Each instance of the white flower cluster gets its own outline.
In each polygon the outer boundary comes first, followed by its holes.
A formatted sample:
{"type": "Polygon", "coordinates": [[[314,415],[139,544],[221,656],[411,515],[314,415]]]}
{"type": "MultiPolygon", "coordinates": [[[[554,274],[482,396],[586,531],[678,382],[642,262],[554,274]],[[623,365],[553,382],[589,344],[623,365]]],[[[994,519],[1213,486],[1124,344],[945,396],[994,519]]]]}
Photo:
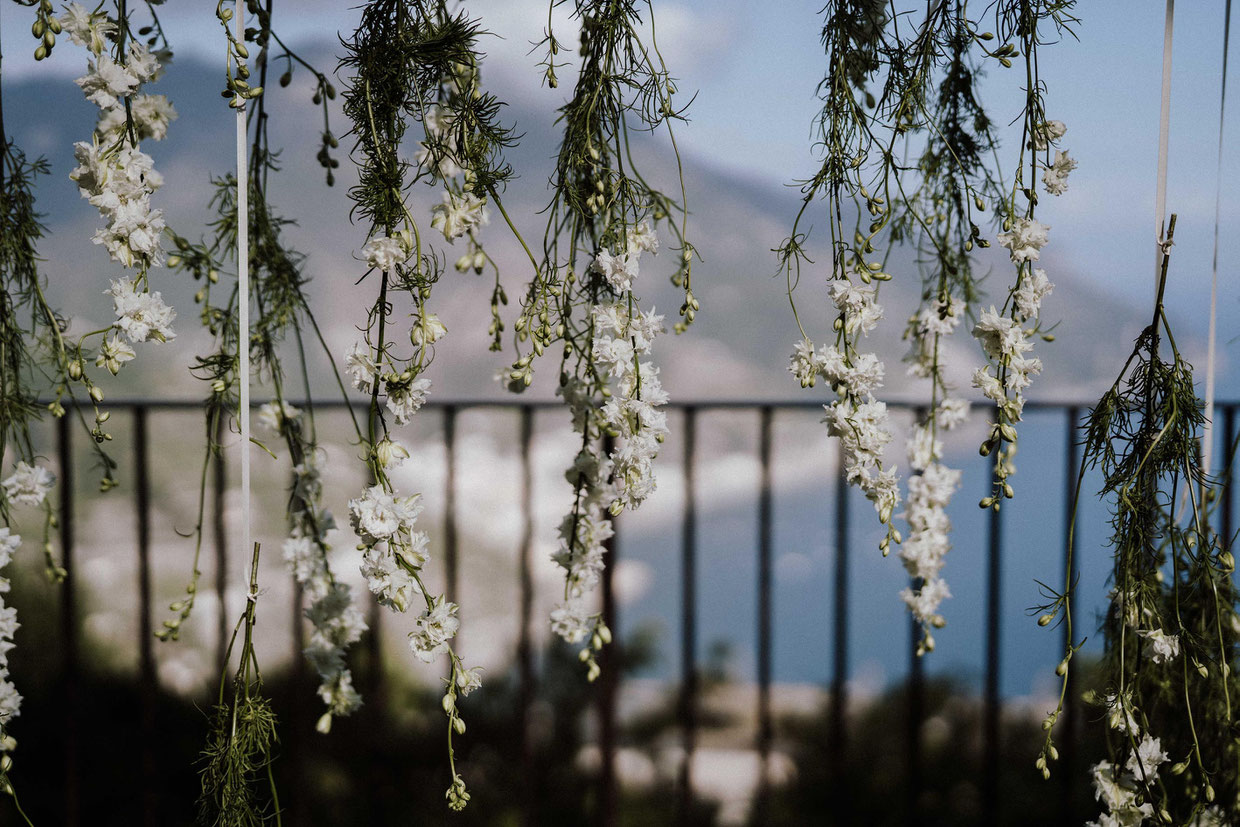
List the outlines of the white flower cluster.
{"type": "Polygon", "coordinates": [[[486,208],[486,201],[470,192],[464,191],[458,193],[450,189],[444,190],[441,203],[432,208],[432,227],[439,230],[444,236],[449,243],[489,223],[489,214],[486,208]]]}
{"type": "MultiPolygon", "coordinates": [[[[1067,150],[1057,150],[1050,165],[1045,166],[1043,177],[1044,187],[1049,194],[1060,195],[1067,191],[1067,180],[1069,173],[1077,167],[1077,161],[1069,157],[1067,150]]],[[[1061,121],[1047,121],[1034,130],[1033,141],[1034,149],[1040,152],[1046,152],[1066,134],[1066,127],[1061,121]]]]}
{"type": "MultiPolygon", "coordinates": [[[[946,507],[959,485],[962,472],[932,461],[909,479],[909,497],[906,517],[911,532],[901,547],[900,555],[910,576],[922,579],[920,589],[905,588],[900,595],[926,633],[918,649],[932,650],[935,644],[928,628],[944,626],[944,620],[938,612],[941,601],[951,596],[947,583],[941,576],[945,556],[951,547],[950,538],[951,523],[946,514],[946,507]]],[[[937,460],[939,446],[931,435],[934,446],[933,458],[937,460]]],[[[917,428],[923,434],[933,434],[928,428],[917,428]]]]}
{"type": "Polygon", "coordinates": [[[161,59],[168,56],[152,53],[141,41],[131,40],[121,60],[104,53],[108,34],[116,31],[117,24],[101,12],[90,12],[78,3],[70,3],[59,21],[74,42],[86,47],[94,58],[88,62],[88,72],[76,81],[87,97],[101,109],[92,141],[74,144],[78,165],[69,176],[78,183],[82,196],[98,209],[108,225],[95,233],[94,242],[105,246],[114,260],[126,267],[137,267],[143,272],[161,262],[160,236],[165,226],[161,210],[151,209],[150,196],[164,183],[161,175],[153,169],[153,160],[137,148],[138,141],[148,138],[162,140],[176,113],[165,96],[141,94],[142,85],[158,78],[162,71],[161,59]]]}
{"type": "Polygon", "coordinates": [[[386,399],[385,405],[398,424],[406,424],[423,405],[431,386],[430,378],[416,377],[410,369],[397,370],[395,365],[385,361],[382,369],[370,348],[364,342],[357,342],[346,353],[345,367],[354,387],[365,394],[373,393],[381,383],[386,399]]]}
{"type": "MultiPolygon", "coordinates": [[[[329,731],[333,716],[346,716],[361,706],[361,698],[354,688],[351,672],[346,663],[347,648],[357,642],[368,627],[362,614],[353,604],[350,586],[335,580],[327,560],[331,548],[326,535],[336,524],[331,512],[322,507],[322,483],[315,455],[310,453],[294,469],[293,499],[299,508],[291,514],[292,529],[283,546],[283,557],[309,602],[304,614],[313,627],[304,653],[320,676],[319,696],[327,707],[316,727],[323,734],[329,731]]],[[[267,403],[260,414],[260,420],[279,432],[300,416],[300,411],[285,403],[267,403]]]]}
{"type": "Polygon", "coordinates": [[[136,356],[132,345],[153,340],[164,342],[176,337],[171,325],[176,315],[147,284],[147,272],[162,262],[161,236],[166,226],[161,210],[151,208],[151,196],[163,185],[163,177],[154,168],[153,159],[137,147],[140,140],[162,140],[177,114],[165,96],[144,94],[141,87],[159,77],[168,54],[153,53],[141,42],[133,39],[119,58],[104,52],[119,26],[102,11],[91,11],[77,2],[69,3],[58,21],[73,42],[89,50],[88,73],[75,81],[100,111],[92,139],[74,144],[76,166],[70,173],[82,196],[99,211],[107,225],[97,230],[92,241],[105,247],[115,262],[138,271],[134,277],[114,280],[106,294],[112,297],[116,316],[112,334],[101,346],[96,363],[116,376],[122,366],[136,356]]]}
{"type": "Polygon", "coordinates": [[[601,409],[601,418],[608,432],[621,440],[609,457],[616,486],[608,509],[615,515],[625,508],[637,508],[655,489],[653,462],[668,432],[666,414],[658,409],[667,403],[668,395],[661,386],[658,368],[641,358],[650,354],[654,338],[665,331],[663,317],[651,310],[631,315],[623,303],[595,305],[593,313],[595,335],[593,353],[596,366],[616,382],[615,391],[601,409]]]}
{"type": "Polygon", "coordinates": [[[943,448],[938,433],[955,428],[967,419],[969,406],[966,400],[948,397],[949,387],[939,359],[944,338],[953,334],[965,316],[967,304],[955,296],[939,296],[926,303],[910,320],[906,335],[913,343],[907,357],[909,375],[932,380],[932,398],[937,402],[922,421],[912,428],[906,447],[910,469],[917,473],[910,477],[908,507],[905,517],[911,532],[902,545],[900,555],[910,576],[921,580],[919,587],[902,589],[901,597],[923,629],[923,638],[918,644],[918,653],[934,650],[934,640],[931,629],[945,626],[945,619],[937,612],[942,601],[952,595],[941,573],[949,549],[951,525],[945,510],[959,484],[962,473],[940,464],[943,448]]]}
{"type": "MultiPolygon", "coordinates": [[[[551,630],[573,645],[590,637],[591,647],[581,651],[592,681],[600,672],[591,652],[610,642],[610,632],[598,613],[587,608],[587,596],[598,585],[604,565],[605,544],[614,534],[609,516],[638,507],[656,488],[653,463],[668,432],[666,414],[660,409],[668,400],[655,366],[642,358],[650,355],[654,339],[665,331],[662,314],[631,309],[628,302],[607,302],[591,307],[593,363],[601,378],[612,385],[602,406],[596,409],[589,383],[573,376],[557,391],[570,407],[574,427],[581,435],[608,434],[618,441],[607,457],[590,448],[582,449],[565,475],[578,494],[573,508],[560,525],[560,546],[552,558],[566,572],[566,600],[551,612],[551,630]]],[[[625,232],[625,252],[616,256],[603,247],[590,265],[617,294],[629,291],[638,272],[638,259],[643,252],[657,253],[659,242],[650,220],[645,219],[625,232]]]]}
{"type": "Polygon", "coordinates": [[[1095,797],[1103,803],[1105,810],[1097,821],[1088,822],[1086,827],[1126,827],[1144,824],[1155,815],[1152,802],[1142,801],[1143,791],[1155,785],[1162,765],[1169,761],[1169,755],[1163,750],[1159,739],[1145,733],[1122,769],[1105,760],[1091,767],[1095,797]]]}
{"type": "Polygon", "coordinates": [[[4,490],[5,499],[12,505],[37,506],[43,503],[55,482],[55,476],[45,468],[19,460],[14,467],[13,473],[1,483],[4,490]]]}
{"type": "Polygon", "coordinates": [[[631,290],[633,282],[639,272],[639,259],[642,252],[657,253],[659,244],[657,236],[649,220],[645,219],[637,225],[627,230],[624,252],[614,254],[605,247],[599,250],[590,268],[593,272],[601,275],[614,292],[618,294],[631,290]]]}
{"type": "Polygon", "coordinates": [[[885,367],[875,353],[858,353],[854,347],[859,335],[874,330],[883,313],[874,287],[857,287],[844,277],[830,281],[830,295],[841,316],[837,328],[844,336],[844,350],[834,345],[825,345],[818,350],[808,338],[796,344],[788,368],[803,387],[813,387],[820,377],[831,386],[838,398],[824,407],[828,432],[840,441],[846,478],[873,502],[882,522],[890,528],[880,547],[886,552],[893,538],[898,544],[899,536],[890,525],[893,514],[899,503],[898,479],[894,467],[883,469],[882,453],[892,437],[886,404],[876,400],[872,393],[882,386],[885,367]]]}
{"type": "MultiPolygon", "coordinates": [[[[9,752],[15,745],[15,740],[5,732],[8,725],[20,712],[21,696],[10,679],[8,668],[8,653],[14,646],[14,637],[19,625],[16,618],[16,610],[6,605],[4,599],[10,588],[9,580],[0,575],[0,753],[9,752]]],[[[0,571],[8,565],[21,542],[21,537],[15,534],[7,527],[0,527],[0,571]]]]}

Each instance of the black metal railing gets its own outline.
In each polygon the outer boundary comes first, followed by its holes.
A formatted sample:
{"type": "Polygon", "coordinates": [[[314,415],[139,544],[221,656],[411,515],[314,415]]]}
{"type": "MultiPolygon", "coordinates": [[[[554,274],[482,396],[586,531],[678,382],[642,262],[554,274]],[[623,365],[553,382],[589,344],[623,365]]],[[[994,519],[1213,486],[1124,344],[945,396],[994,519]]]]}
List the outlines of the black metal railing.
{"type": "MultiPolygon", "coordinates": [[[[765,823],[770,794],[766,778],[775,735],[771,696],[776,591],[773,579],[774,506],[772,441],[782,415],[819,409],[820,402],[752,403],[712,401],[668,406],[682,418],[684,502],[680,517],[679,689],[677,707],[684,754],[677,774],[676,819],[688,825],[695,799],[692,766],[699,733],[699,509],[697,497],[698,426],[704,413],[726,411],[755,412],[760,476],[757,498],[756,743],[762,769],[753,810],[755,823],[765,823]]],[[[527,769],[534,759],[528,739],[530,709],[536,697],[535,646],[530,634],[533,607],[534,485],[530,450],[538,413],[558,408],[557,403],[456,402],[427,404],[442,420],[446,452],[444,562],[448,593],[456,594],[459,567],[457,495],[457,427],[461,412],[482,409],[511,411],[519,423],[522,522],[518,555],[519,633],[515,655],[521,763],[527,769]]],[[[66,825],[81,824],[80,781],[84,766],[75,734],[84,723],[74,719],[81,667],[75,550],[73,429],[65,416],[54,431],[59,459],[59,537],[66,571],[59,617],[67,734],[63,784],[66,825]]],[[[1003,703],[1000,682],[1004,656],[1001,639],[1007,607],[1003,605],[1004,511],[991,511],[985,521],[985,622],[981,741],[981,823],[999,823],[1002,803],[1000,749],[1003,703]]],[[[152,645],[151,483],[149,420],[167,412],[190,412],[200,407],[194,402],[136,401],[109,403],[110,410],[131,416],[139,596],[138,661],[145,709],[140,736],[149,745],[155,736],[150,713],[159,682],[152,645]]],[[[850,559],[854,551],[849,515],[849,494],[841,468],[834,474],[835,547],[828,710],[831,773],[839,779],[848,760],[850,559]]],[[[600,760],[594,824],[617,824],[618,793],[615,758],[618,738],[617,699],[619,672],[611,649],[595,692],[600,760]]],[[[924,663],[915,653],[920,630],[913,623],[908,634],[906,823],[918,824],[923,769],[924,663]]],[[[223,514],[227,475],[221,458],[209,478],[210,546],[215,556],[219,639],[218,661],[222,662],[228,624],[224,598],[229,561],[223,514]]],[[[1062,482],[1065,520],[1072,509],[1081,405],[1031,402],[1025,410],[1057,413],[1066,432],[1062,482]]],[[[1073,812],[1072,786],[1082,769],[1073,750],[1079,713],[1076,703],[1068,703],[1059,776],[1062,823],[1079,823],[1086,814],[1073,812]]],[[[369,619],[372,630],[366,658],[370,691],[382,696],[381,613],[372,609],[369,619]]],[[[619,545],[612,539],[609,564],[601,584],[603,611],[608,625],[616,629],[618,608],[612,580],[619,545]]],[[[1218,405],[1224,447],[1234,444],[1237,403],[1218,405]]],[[[1228,538],[1234,528],[1230,496],[1220,508],[1220,529],[1228,538]]],[[[155,790],[144,790],[146,818],[153,819],[155,790]]],[[[316,410],[342,410],[342,403],[315,402],[316,410]]],[[[521,805],[528,815],[535,807],[527,790],[521,805]]],[[[894,403],[891,407],[915,414],[916,406],[894,403]]],[[[149,750],[143,753],[144,768],[155,760],[149,750]]],[[[624,530],[624,519],[616,520],[617,536],[624,530]]],[[[300,635],[299,616],[293,634],[300,635]]]]}

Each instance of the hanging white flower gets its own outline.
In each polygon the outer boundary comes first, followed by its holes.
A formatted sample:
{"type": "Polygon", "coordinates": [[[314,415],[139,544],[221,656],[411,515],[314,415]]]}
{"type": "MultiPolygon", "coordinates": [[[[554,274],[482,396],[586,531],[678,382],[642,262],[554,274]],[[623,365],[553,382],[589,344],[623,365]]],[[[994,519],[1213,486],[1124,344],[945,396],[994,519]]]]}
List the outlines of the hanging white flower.
{"type": "Polygon", "coordinates": [[[418,619],[414,631],[409,634],[409,643],[412,650],[419,659],[427,663],[433,662],[438,655],[448,653],[449,643],[458,631],[460,622],[457,616],[460,607],[440,596],[434,599],[432,607],[423,613],[418,619]]]}
{"type": "Polygon", "coordinates": [[[31,465],[20,459],[15,465],[13,473],[2,482],[6,497],[11,504],[35,506],[42,504],[57,479],[51,472],[41,466],[31,465]]]}
{"type": "Polygon", "coordinates": [[[117,375],[122,365],[130,361],[136,357],[136,353],[130,344],[116,335],[112,335],[102,345],[96,361],[96,367],[106,367],[113,376],[117,375]]]}
{"type": "Polygon", "coordinates": [[[487,225],[489,218],[489,214],[485,207],[485,200],[469,192],[455,193],[446,189],[443,194],[443,202],[432,208],[432,227],[441,231],[447,241],[451,242],[476,228],[487,225]]]}
{"type": "Polygon", "coordinates": [[[134,343],[141,343],[154,339],[163,343],[175,338],[176,334],[170,325],[176,316],[175,311],[164,303],[159,292],[137,292],[135,279],[120,279],[111,281],[111,287],[104,294],[112,296],[117,320],[114,325],[134,343]]]}
{"type": "Polygon", "coordinates": [[[403,263],[409,259],[412,250],[403,238],[381,235],[374,237],[363,246],[362,254],[369,267],[385,272],[390,272],[399,264],[403,263]]]}
{"type": "Polygon", "coordinates": [[[1012,225],[1009,231],[999,233],[996,237],[1002,247],[1009,249],[1012,262],[1039,261],[1040,250],[1048,243],[1049,226],[1044,225],[1033,219],[1017,217],[1012,220],[1012,225]]]}

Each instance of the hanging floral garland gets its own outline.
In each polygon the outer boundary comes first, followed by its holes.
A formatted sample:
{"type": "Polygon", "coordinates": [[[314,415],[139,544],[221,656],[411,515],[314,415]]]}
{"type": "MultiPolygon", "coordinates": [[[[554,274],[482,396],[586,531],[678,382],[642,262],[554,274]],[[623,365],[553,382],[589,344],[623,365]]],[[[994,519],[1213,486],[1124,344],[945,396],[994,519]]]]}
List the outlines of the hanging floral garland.
{"type": "MultiPolygon", "coordinates": [[[[611,631],[587,598],[601,580],[607,542],[614,534],[610,518],[640,505],[655,489],[653,462],[668,431],[662,407],[669,399],[649,358],[655,338],[664,331],[663,316],[639,306],[637,283],[642,255],[659,251],[658,226],[664,227],[674,240],[673,284],[685,290],[676,331],[684,331],[700,306],[692,291],[690,275],[694,250],[686,238],[683,177],[679,202],[650,186],[636,165],[630,141],[631,131],[667,128],[678,170],[682,169],[671,123],[683,116],[672,103],[675,87],[658,48],[651,4],[578,0],[574,15],[580,23],[580,61],[572,97],[560,110],[563,134],[554,175],[542,256],[524,293],[515,325],[518,357],[506,376],[508,388],[519,393],[532,382],[536,362],[556,341],[562,344],[557,392],[568,406],[582,446],[566,475],[573,488],[573,506],[560,525],[560,547],[553,559],[565,572],[564,600],[551,612],[551,629],[568,643],[590,642],[580,653],[591,681],[600,673],[596,653],[611,640],[611,631]],[[643,6],[648,16],[649,40],[641,36],[643,6]]],[[[546,50],[544,80],[556,88],[563,46],[551,29],[551,3],[543,46],[546,50]]]]}
{"type": "Polygon", "coordinates": [[[1029,354],[1033,336],[1051,338],[1038,321],[1041,302],[1053,287],[1043,271],[1031,268],[1046,237],[1032,217],[1038,194],[1023,176],[1042,170],[1046,191],[1061,195],[1075,162],[1060,150],[1051,162],[1046,152],[1063,134],[1062,124],[1046,121],[1035,52],[1046,36],[1037,29],[1044,21],[1062,33],[1074,20],[1069,13],[1073,4],[1010,0],[991,5],[1001,46],[987,47],[996,36],[968,17],[965,2],[932,3],[918,26],[902,28],[882,0],[828,3],[823,31],[829,69],[818,90],[823,104],[817,127],[824,158],[815,176],[803,184],[803,201],[790,235],[777,251],[802,339],[795,345],[789,369],[803,388],[825,379],[837,397],[825,407],[828,432],[839,440],[845,477],[871,500],[886,531],[879,545],[885,556],[896,543],[913,584],[900,595],[923,630],[917,653],[934,650],[933,630],[947,623],[938,609],[951,592],[941,572],[951,545],[947,507],[960,482],[961,472],[943,465],[942,434],[967,420],[968,401],[953,396],[942,359],[948,338],[966,318],[976,318],[973,333],[997,368],[976,370],[972,384],[1001,406],[981,453],[995,453],[995,494],[982,500],[982,507],[998,509],[1001,498],[1012,496],[1016,431],[1030,377],[1041,371],[1041,361],[1029,354]],[[921,303],[905,328],[910,376],[930,380],[930,396],[908,438],[907,541],[894,524],[901,499],[897,471],[883,456],[893,436],[886,404],[874,398],[887,373],[876,354],[863,350],[863,339],[878,328],[884,312],[877,298],[892,248],[907,240],[917,244],[923,269],[921,303]],[[1013,183],[1008,187],[996,163],[998,142],[977,89],[978,60],[992,59],[1006,69],[1023,54],[1027,71],[1022,147],[1013,183]],[[826,284],[834,310],[834,342],[817,348],[802,323],[794,297],[804,266],[810,265],[802,223],[817,202],[822,202],[830,226],[831,274],[826,284]],[[973,313],[980,296],[971,258],[975,247],[988,247],[975,214],[986,212],[989,201],[1003,230],[997,237],[1019,269],[1002,309],[973,313]],[[921,157],[914,168],[903,161],[917,137],[921,157]]]}
{"type": "MultiPolygon", "coordinates": [[[[101,473],[100,488],[106,492],[115,486],[115,462],[102,447],[113,437],[103,429],[110,415],[99,406],[105,395],[89,365],[114,375],[136,355],[133,344],[171,339],[173,313],[147,285],[148,272],[160,263],[159,235],[163,227],[160,211],[151,208],[150,197],[162,180],[137,142],[146,139],[162,140],[175,113],[163,96],[141,93],[142,85],[156,79],[169,54],[155,47],[165,43],[157,18],[141,30],[147,42],[134,40],[124,1],[117,3],[112,14],[70,3],[59,18],[48,0],[39,0],[31,30],[37,41],[35,60],[49,58],[60,34],[90,51],[89,72],[76,83],[101,111],[91,142],[75,145],[78,167],[70,174],[107,223],[94,237],[118,264],[136,271],[132,278],[115,280],[105,294],[111,297],[117,320],[103,329],[71,334],[69,320],[48,303],[36,248],[44,232],[33,196],[34,180],[49,170],[44,159],[28,160],[6,131],[0,118],[0,339],[0,455],[11,449],[16,461],[11,473],[0,481],[0,570],[7,566],[23,540],[13,529],[14,507],[39,506],[44,512],[42,545],[49,579],[58,584],[67,574],[55,559],[51,533],[59,521],[48,496],[56,477],[41,463],[29,426],[41,416],[38,399],[50,391],[49,413],[60,419],[71,409],[89,436],[101,473]],[[87,422],[77,392],[89,399],[94,421],[87,422]]],[[[9,728],[20,710],[21,696],[8,674],[8,658],[19,626],[14,609],[3,604],[11,583],[0,576],[0,788],[17,799],[9,775],[16,741],[9,728]]]]}

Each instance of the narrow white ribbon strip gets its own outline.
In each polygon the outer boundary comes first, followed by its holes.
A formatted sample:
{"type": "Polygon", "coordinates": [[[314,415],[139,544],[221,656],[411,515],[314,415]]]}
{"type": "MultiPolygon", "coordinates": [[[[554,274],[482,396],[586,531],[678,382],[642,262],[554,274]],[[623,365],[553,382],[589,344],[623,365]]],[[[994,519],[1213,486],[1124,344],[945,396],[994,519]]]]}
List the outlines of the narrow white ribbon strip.
{"type": "MultiPolygon", "coordinates": [[[[250,361],[250,312],[248,214],[248,180],[246,107],[243,98],[236,110],[237,196],[237,250],[239,289],[239,382],[240,386],[239,415],[241,443],[241,471],[243,538],[243,559],[248,560],[252,549],[251,528],[250,361]]],[[[235,0],[236,39],[243,43],[245,38],[244,15],[245,0],[235,0]]]]}
{"type": "MultiPolygon", "coordinates": [[[[1230,27],[1232,1],[1227,0],[1225,10],[1218,145],[1211,291],[1208,332],[1206,371],[1205,412],[1206,419],[1202,439],[1202,468],[1207,475],[1211,470],[1214,448],[1214,430],[1216,379],[1216,330],[1220,228],[1225,111],[1230,27]]],[[[1224,451],[1229,451],[1231,446],[1224,446],[1224,451]]]]}
{"type": "Polygon", "coordinates": [[[1168,154],[1171,88],[1174,0],[1167,0],[1165,22],[1162,72],[1161,105],[1156,196],[1156,236],[1157,240],[1155,266],[1155,292],[1159,283],[1164,250],[1162,245],[1166,207],[1167,158],[1168,154]]]}

